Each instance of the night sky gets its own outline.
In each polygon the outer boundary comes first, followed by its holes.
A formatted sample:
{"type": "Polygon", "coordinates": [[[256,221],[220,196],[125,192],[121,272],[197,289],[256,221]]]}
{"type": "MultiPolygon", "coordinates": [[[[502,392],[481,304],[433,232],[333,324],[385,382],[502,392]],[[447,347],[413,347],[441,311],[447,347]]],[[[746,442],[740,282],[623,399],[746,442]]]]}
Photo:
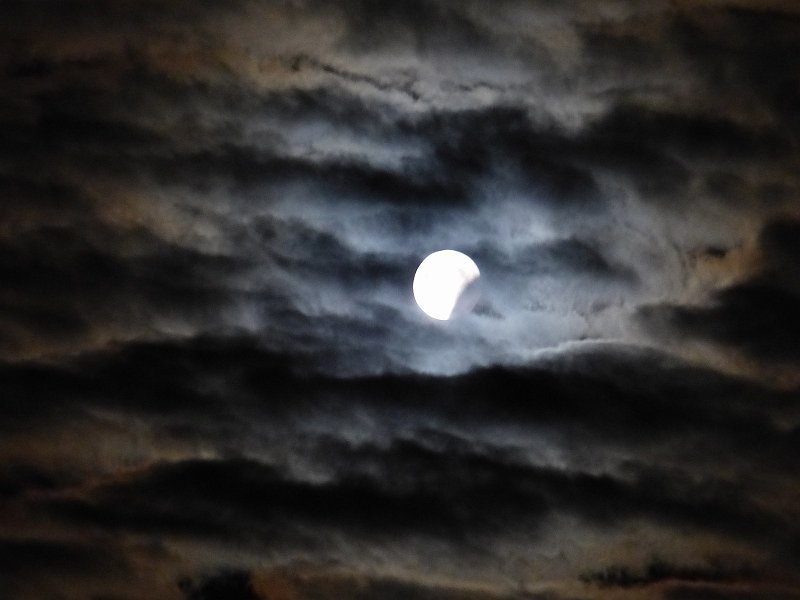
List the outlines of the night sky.
{"type": "Polygon", "coordinates": [[[794,0],[169,0],[1,0],[0,5],[0,599],[10,600],[800,600],[800,4],[794,0]],[[470,313],[448,321],[431,320],[415,304],[411,282],[422,258],[445,247],[465,252],[481,267],[480,298],[470,313]]]}

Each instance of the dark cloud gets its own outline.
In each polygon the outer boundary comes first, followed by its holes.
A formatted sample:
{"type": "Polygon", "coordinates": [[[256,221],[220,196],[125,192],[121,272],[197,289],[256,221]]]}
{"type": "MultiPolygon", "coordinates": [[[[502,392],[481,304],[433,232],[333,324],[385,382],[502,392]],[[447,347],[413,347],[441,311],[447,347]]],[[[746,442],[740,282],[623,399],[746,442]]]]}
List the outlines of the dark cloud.
{"type": "Polygon", "coordinates": [[[770,265],[775,270],[780,270],[777,276],[786,275],[793,276],[791,266],[800,256],[800,220],[787,219],[777,220],[767,224],[762,231],[759,239],[760,245],[765,254],[770,265]]]}
{"type": "MultiPolygon", "coordinates": [[[[329,484],[312,484],[288,479],[267,466],[244,461],[182,463],[157,467],[140,480],[98,491],[96,502],[88,504],[67,502],[55,504],[54,511],[63,518],[138,531],[170,531],[201,536],[231,535],[238,541],[247,534],[257,545],[306,544],[310,542],[301,532],[308,525],[322,534],[318,541],[324,544],[325,531],[342,531],[357,538],[401,539],[409,535],[420,534],[453,540],[492,525],[491,513],[508,517],[526,514],[535,518],[540,511],[538,498],[498,478],[472,483],[451,478],[455,486],[445,493],[415,482],[407,489],[384,489],[385,482],[377,482],[356,474],[342,474],[342,480],[329,484]],[[210,481],[215,482],[213,491],[204,484],[210,481]],[[157,496],[159,509],[151,503],[157,496]],[[230,514],[220,520],[217,515],[230,514]]],[[[429,475],[435,485],[443,474],[434,472],[429,475]]]]}
{"type": "MultiPolygon", "coordinates": [[[[780,131],[755,129],[723,117],[703,114],[670,113],[655,111],[646,106],[622,104],[596,124],[593,132],[598,142],[613,148],[625,149],[626,144],[630,149],[631,171],[636,170],[639,165],[632,162],[638,152],[652,152],[652,176],[659,167],[665,179],[680,179],[680,163],[698,160],[713,160],[734,161],[745,158],[768,161],[784,155],[791,141],[780,131]]],[[[643,179],[646,174],[638,173],[643,179]]]]}
{"type": "Polygon", "coordinates": [[[131,481],[105,486],[93,491],[88,501],[56,501],[52,507],[55,515],[70,521],[145,532],[165,531],[186,535],[244,541],[248,539],[258,545],[307,545],[303,529],[337,532],[360,539],[397,540],[420,534],[458,544],[471,538],[509,534],[510,523],[534,535],[547,516],[557,511],[571,513],[590,523],[608,528],[631,519],[643,518],[673,526],[703,530],[738,539],[757,539],[781,552],[795,553],[792,530],[778,515],[772,515],[751,503],[744,488],[718,480],[694,481],[684,473],[665,470],[632,471],[624,478],[530,466],[495,451],[485,455],[451,446],[435,449],[400,440],[385,448],[369,445],[351,448],[346,443],[321,441],[311,458],[318,468],[328,468],[333,478],[321,484],[296,479],[277,468],[247,460],[197,461],[159,465],[131,481]]]}
{"type": "Polygon", "coordinates": [[[12,2],[0,6],[0,416],[1,573],[11,598],[432,598],[486,600],[585,598],[611,593],[633,598],[791,598],[797,595],[798,364],[800,331],[797,115],[800,20],[791,2],[550,2],[420,0],[404,3],[252,0],[236,2],[12,2]],[[425,254],[447,247],[470,253],[481,269],[478,309],[450,322],[434,323],[417,310],[410,284],[425,254]]]}
{"type": "MultiPolygon", "coordinates": [[[[798,317],[800,306],[800,297],[778,287],[756,281],[720,290],[714,297],[715,306],[708,308],[679,307],[666,310],[664,315],[668,324],[686,335],[709,339],[743,351],[760,359],[794,363],[798,358],[800,350],[797,343],[800,327],[798,317]]],[[[652,313],[645,311],[642,316],[649,318],[652,313]]]]}
{"type": "Polygon", "coordinates": [[[13,590],[25,580],[51,574],[64,575],[95,573],[110,571],[123,574],[125,570],[124,561],[119,557],[109,554],[108,549],[81,543],[75,543],[70,541],[29,539],[25,538],[15,539],[0,539],[0,564],[3,568],[0,572],[0,581],[13,590]]]}
{"type": "Polygon", "coordinates": [[[191,579],[182,579],[178,585],[187,600],[259,600],[260,596],[256,594],[248,573],[241,571],[229,571],[208,578],[198,584],[193,583],[191,579]]]}
{"type": "Polygon", "coordinates": [[[24,223],[33,216],[37,218],[48,217],[52,219],[58,216],[72,220],[80,215],[91,211],[91,204],[87,198],[83,197],[78,189],[51,182],[35,180],[13,175],[9,175],[0,179],[0,194],[4,200],[2,209],[5,219],[9,222],[18,221],[24,223]]]}
{"type": "MultiPolygon", "coordinates": [[[[730,7],[724,11],[702,10],[694,14],[690,12],[676,19],[673,30],[676,40],[712,86],[721,93],[737,91],[742,94],[755,95],[772,107],[781,110],[781,117],[785,107],[779,100],[792,85],[791,66],[796,59],[797,34],[800,23],[795,13],[756,6],[730,7]]],[[[785,125],[796,125],[795,121],[788,119],[785,125]]]]}
{"type": "Polygon", "coordinates": [[[44,469],[37,465],[27,464],[7,464],[0,472],[0,497],[7,498],[14,498],[28,491],[50,491],[65,487],[76,482],[68,478],[69,474],[44,469]]]}
{"type": "Polygon", "coordinates": [[[201,412],[206,407],[226,408],[227,396],[218,396],[204,383],[215,380],[227,382],[224,389],[240,399],[263,399],[258,408],[276,416],[285,410],[304,411],[310,406],[346,406],[368,408],[377,419],[387,409],[440,415],[444,418],[475,424],[488,419],[505,423],[570,426],[612,438],[646,441],[668,436],[679,430],[735,436],[755,433],[758,422],[765,435],[771,428],[767,417],[770,409],[780,410],[794,402],[794,395],[774,392],[677,362],[669,362],[660,354],[646,357],[593,353],[575,359],[575,364],[556,363],[550,367],[513,368],[493,367],[454,377],[401,374],[346,378],[302,373],[314,356],[277,354],[264,347],[256,337],[204,337],[182,342],[132,344],[120,347],[115,353],[100,352],[77,359],[62,368],[7,364],[5,380],[9,393],[26,391],[41,404],[57,389],[59,395],[52,400],[64,407],[63,397],[72,397],[89,404],[143,412],[201,412]],[[762,409],[751,403],[766,395],[772,402],[762,409]],[[621,371],[630,375],[624,387],[615,381],[621,371]],[[684,416],[691,406],[691,422],[684,416]]]}
{"type": "Polygon", "coordinates": [[[369,577],[339,573],[307,572],[301,567],[297,572],[291,569],[262,572],[233,571],[229,570],[206,576],[198,581],[187,578],[180,581],[179,586],[188,600],[247,600],[277,596],[289,598],[315,598],[321,600],[345,597],[355,600],[365,600],[373,598],[391,599],[430,600],[438,599],[449,600],[568,600],[555,592],[500,594],[482,590],[460,589],[454,586],[425,584],[385,577],[369,577]]]}
{"type": "Polygon", "coordinates": [[[514,107],[491,107],[493,108],[435,115],[430,123],[423,122],[419,128],[434,140],[440,140],[435,147],[436,156],[441,162],[441,168],[448,172],[480,175],[493,168],[500,170],[499,177],[507,177],[509,186],[523,191],[533,202],[542,202],[552,206],[582,207],[591,209],[595,204],[602,201],[602,196],[590,171],[579,162],[578,146],[567,133],[535,125],[524,110],[514,107]]]}
{"type": "Polygon", "coordinates": [[[581,578],[585,582],[597,584],[604,587],[635,587],[652,585],[664,582],[708,583],[731,583],[757,580],[758,576],[752,567],[742,567],[738,569],[730,569],[718,566],[702,566],[690,567],[674,565],[657,559],[650,562],[642,569],[634,569],[623,566],[610,566],[601,571],[584,574],[581,578]]]}
{"type": "Polygon", "coordinates": [[[776,590],[758,591],[743,591],[732,589],[717,588],[705,586],[692,587],[686,586],[679,586],[668,591],[665,596],[668,600],[758,600],[766,599],[787,600],[793,600],[798,597],[796,593],[776,590]]]}
{"type": "Polygon", "coordinates": [[[639,520],[685,532],[704,532],[727,539],[756,543],[774,557],[795,556],[794,530],[777,507],[770,509],[748,480],[737,482],[707,473],[707,468],[742,469],[742,476],[756,465],[764,473],[796,473],[796,433],[779,431],[769,422],[795,401],[794,397],[680,365],[665,366],[663,357],[583,357],[592,370],[586,374],[579,363],[536,369],[489,369],[454,377],[400,375],[347,379],[301,373],[298,362],[265,351],[246,338],[234,344],[210,337],[187,344],[139,344],[122,349],[110,359],[105,353],[80,359],[67,369],[52,371],[9,366],[6,381],[18,380],[19,404],[7,406],[11,423],[40,426],[60,415],[109,410],[143,419],[174,440],[215,445],[223,453],[278,451],[284,458],[273,463],[240,458],[159,463],[120,481],[93,486],[81,497],[61,496],[61,486],[38,473],[24,479],[9,473],[11,497],[35,490],[49,492],[48,512],[71,527],[174,536],[277,551],[346,551],[332,540],[366,545],[435,538],[468,555],[522,529],[533,540],[544,534],[557,514],[570,514],[589,526],[607,530],[639,520]],[[572,440],[561,448],[573,463],[568,469],[530,463],[536,437],[555,436],[572,440]],[[585,469],[622,451],[640,456],[599,473],[585,469]],[[359,443],[339,437],[360,421],[370,424],[359,443]],[[507,429],[534,445],[508,446],[494,432],[507,429]],[[616,384],[619,370],[628,373],[626,387],[616,384]],[[26,400],[40,410],[31,414],[19,394],[24,390],[26,400]]]}
{"type": "Polygon", "coordinates": [[[240,1],[223,10],[212,2],[177,2],[166,9],[157,2],[134,0],[119,3],[103,0],[96,2],[85,0],[68,0],[64,2],[42,1],[33,6],[25,2],[13,0],[3,5],[3,13],[9,18],[14,17],[18,20],[14,24],[18,29],[7,27],[15,32],[26,31],[23,27],[30,27],[34,32],[37,25],[69,25],[95,28],[102,26],[119,25],[119,18],[130,19],[134,30],[139,27],[153,25],[152,21],[147,20],[156,16],[163,22],[184,22],[188,20],[195,23],[198,17],[211,17],[227,10],[233,10],[241,6],[240,1]]]}
{"type": "Polygon", "coordinates": [[[4,313],[0,326],[20,348],[10,348],[25,354],[26,345],[41,339],[45,343],[64,343],[89,336],[95,327],[120,325],[134,314],[145,313],[183,319],[194,313],[198,317],[227,298],[219,279],[242,265],[241,259],[210,255],[165,242],[146,231],[113,232],[91,222],[81,236],[70,227],[44,227],[18,234],[13,240],[0,241],[3,257],[0,261],[0,275],[6,284],[0,296],[4,313]],[[120,255],[119,245],[128,245],[134,255],[120,255]]]}
{"type": "Polygon", "coordinates": [[[772,221],[760,232],[759,243],[764,265],[761,271],[747,279],[713,292],[709,306],[654,306],[642,308],[641,317],[653,327],[675,329],[680,335],[712,341],[743,352],[761,361],[794,364],[800,355],[800,347],[797,342],[800,337],[800,294],[800,281],[793,266],[797,256],[797,243],[794,234],[799,226],[795,220],[772,221]]]}
{"type": "MultiPolygon", "coordinates": [[[[410,44],[415,50],[424,54],[430,52],[435,53],[437,49],[453,52],[468,50],[476,45],[487,46],[487,32],[482,32],[476,24],[453,7],[443,3],[432,2],[428,0],[415,0],[401,6],[386,2],[365,2],[361,0],[350,0],[343,5],[343,11],[347,16],[349,28],[349,42],[356,51],[374,50],[384,44],[394,45],[399,41],[404,44],[410,44]]],[[[330,6],[330,3],[323,2],[319,4],[330,6]]]]}

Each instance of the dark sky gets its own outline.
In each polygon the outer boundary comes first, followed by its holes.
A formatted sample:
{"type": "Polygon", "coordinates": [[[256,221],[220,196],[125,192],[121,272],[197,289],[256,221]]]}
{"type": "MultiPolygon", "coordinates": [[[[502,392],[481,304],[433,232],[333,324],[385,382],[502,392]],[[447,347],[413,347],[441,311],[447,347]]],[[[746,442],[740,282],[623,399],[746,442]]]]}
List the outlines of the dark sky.
{"type": "Polygon", "coordinates": [[[3,0],[0,4],[0,597],[9,600],[799,600],[800,590],[800,7],[795,0],[236,0],[3,0]],[[472,312],[452,321],[435,322],[417,308],[410,289],[416,267],[427,254],[446,247],[466,252],[481,268],[481,298],[472,312]]]}

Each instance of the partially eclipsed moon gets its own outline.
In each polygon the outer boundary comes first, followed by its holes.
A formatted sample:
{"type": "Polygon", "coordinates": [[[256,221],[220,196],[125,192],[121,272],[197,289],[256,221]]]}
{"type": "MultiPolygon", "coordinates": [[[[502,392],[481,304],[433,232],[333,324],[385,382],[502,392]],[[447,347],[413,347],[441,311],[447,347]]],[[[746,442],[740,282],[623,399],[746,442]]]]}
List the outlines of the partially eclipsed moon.
{"type": "Polygon", "coordinates": [[[416,272],[413,283],[413,292],[415,299],[421,310],[434,319],[443,320],[450,319],[464,292],[476,282],[480,275],[480,271],[474,261],[463,253],[453,250],[441,250],[431,254],[423,260],[416,272]]]}

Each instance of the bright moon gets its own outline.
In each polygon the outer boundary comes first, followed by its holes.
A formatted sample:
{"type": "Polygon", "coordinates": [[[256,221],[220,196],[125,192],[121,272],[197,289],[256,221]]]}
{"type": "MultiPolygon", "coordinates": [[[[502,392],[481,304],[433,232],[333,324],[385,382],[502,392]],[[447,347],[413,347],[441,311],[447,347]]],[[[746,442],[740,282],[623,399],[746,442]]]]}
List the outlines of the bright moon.
{"type": "Polygon", "coordinates": [[[431,317],[438,320],[446,320],[450,319],[463,292],[480,277],[480,272],[474,261],[466,255],[454,250],[441,250],[427,256],[418,267],[413,282],[413,292],[415,299],[421,310],[431,317]]]}

